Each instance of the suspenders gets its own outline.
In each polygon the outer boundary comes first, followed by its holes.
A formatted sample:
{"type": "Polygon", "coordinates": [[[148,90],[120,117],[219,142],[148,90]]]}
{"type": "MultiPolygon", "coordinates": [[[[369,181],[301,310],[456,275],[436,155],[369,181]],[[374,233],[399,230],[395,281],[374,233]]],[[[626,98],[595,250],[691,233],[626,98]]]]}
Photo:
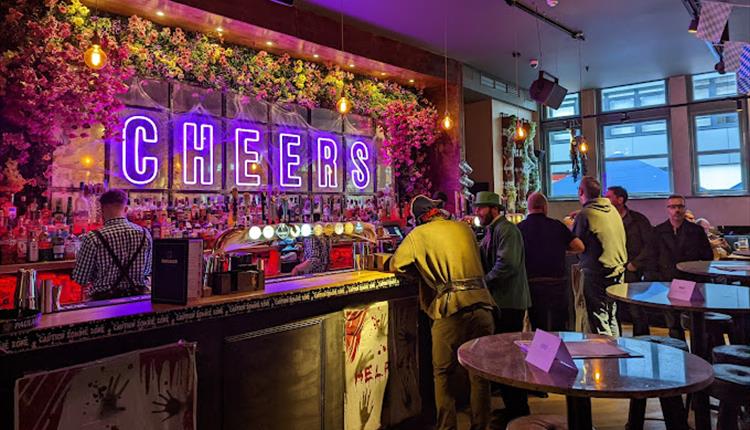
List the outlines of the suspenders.
{"type": "Polygon", "coordinates": [[[124,279],[128,284],[126,291],[136,294],[143,291],[144,285],[137,285],[132,279],[129,272],[135,262],[136,259],[140,254],[146,242],[146,234],[143,230],[140,244],[136,250],[128,259],[124,265],[120,259],[114,251],[110,244],[100,232],[95,229],[93,232],[103,245],[119,272],[118,278],[117,279],[112,286],[112,290],[118,290],[120,284],[124,279]]]}

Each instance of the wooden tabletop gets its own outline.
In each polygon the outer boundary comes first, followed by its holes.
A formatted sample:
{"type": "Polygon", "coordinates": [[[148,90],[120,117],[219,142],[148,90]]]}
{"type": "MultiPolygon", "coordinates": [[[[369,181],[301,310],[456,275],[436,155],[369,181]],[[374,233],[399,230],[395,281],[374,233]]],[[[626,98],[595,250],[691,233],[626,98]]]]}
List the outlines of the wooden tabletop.
{"type": "Polygon", "coordinates": [[[607,295],[619,301],[648,307],[696,312],[718,312],[732,314],[750,314],[750,287],[722,284],[698,283],[697,287],[703,296],[703,300],[685,301],[668,298],[669,288],[669,283],[661,282],[638,282],[640,283],[620,284],[606,288],[607,295]]]}
{"type": "Polygon", "coordinates": [[[678,263],[676,266],[678,270],[689,274],[712,277],[722,276],[728,278],[743,280],[750,280],[750,262],[746,261],[690,261],[678,263]]]}
{"type": "MultiPolygon", "coordinates": [[[[525,353],[513,342],[517,340],[531,340],[534,333],[509,333],[483,337],[467,342],[458,349],[459,363],[489,380],[524,389],[547,392],[576,397],[619,398],[644,398],[673,396],[699,391],[711,384],[713,380],[713,371],[711,365],[699,357],[671,347],[629,338],[611,338],[611,340],[631,352],[642,355],[642,357],[595,359],[578,359],[574,360],[579,371],[569,370],[556,362],[549,373],[525,362],[525,353]]],[[[589,338],[604,338],[599,335],[566,332],[558,334],[567,342],[589,338]]]]}
{"type": "Polygon", "coordinates": [[[750,250],[746,249],[742,250],[734,250],[733,254],[744,257],[750,257],[750,250]]]}

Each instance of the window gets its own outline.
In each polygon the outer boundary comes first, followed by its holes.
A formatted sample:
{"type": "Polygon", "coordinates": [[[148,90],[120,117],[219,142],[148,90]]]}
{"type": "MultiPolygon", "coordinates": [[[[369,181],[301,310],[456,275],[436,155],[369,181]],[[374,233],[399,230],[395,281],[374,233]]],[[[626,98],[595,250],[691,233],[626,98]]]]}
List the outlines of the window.
{"type": "Polygon", "coordinates": [[[664,80],[616,87],[601,90],[601,102],[602,112],[632,109],[666,104],[666,84],[664,80]]]}
{"type": "Polygon", "coordinates": [[[570,144],[571,136],[569,130],[553,130],[547,132],[548,154],[549,152],[549,196],[552,198],[563,198],[576,197],[581,175],[578,176],[578,180],[573,181],[570,154],[570,144]]]}
{"type": "Polygon", "coordinates": [[[671,178],[669,148],[669,141],[667,131],[667,121],[663,119],[630,123],[606,125],[603,127],[604,145],[604,186],[623,186],[632,195],[671,194],[671,178]]]}
{"type": "Polygon", "coordinates": [[[697,173],[697,192],[729,192],[746,190],[743,168],[743,159],[738,112],[728,112],[695,116],[694,120],[695,146],[695,162],[697,173]]]}
{"type": "Polygon", "coordinates": [[[548,107],[545,107],[545,119],[551,119],[562,118],[576,116],[580,115],[579,104],[579,93],[575,93],[571,94],[567,94],[562,103],[558,109],[552,109],[548,107]]]}
{"type": "Polygon", "coordinates": [[[711,72],[692,76],[692,98],[694,101],[733,96],[737,94],[736,85],[736,77],[734,73],[730,73],[720,74],[716,72],[711,72]]]}

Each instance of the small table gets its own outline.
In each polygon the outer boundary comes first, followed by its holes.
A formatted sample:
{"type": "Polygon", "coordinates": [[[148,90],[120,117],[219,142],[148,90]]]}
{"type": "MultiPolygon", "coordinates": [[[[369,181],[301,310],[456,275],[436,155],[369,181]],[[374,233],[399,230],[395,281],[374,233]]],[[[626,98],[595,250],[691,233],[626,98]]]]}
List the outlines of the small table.
{"type": "Polygon", "coordinates": [[[723,277],[732,280],[736,280],[745,283],[750,282],[750,262],[744,261],[689,261],[678,263],[676,266],[679,271],[690,274],[712,278],[723,277]]]}
{"type": "Polygon", "coordinates": [[[744,249],[740,250],[735,250],[734,249],[733,254],[743,257],[747,257],[750,258],[750,249],[744,249]]]}
{"type": "MultiPolygon", "coordinates": [[[[466,368],[489,380],[523,389],[561,394],[566,396],[569,429],[590,429],[592,425],[591,397],[641,399],[657,397],[673,400],[672,406],[683,407],[679,395],[700,391],[710,385],[713,380],[713,371],[711,365],[699,357],[671,347],[629,338],[609,338],[624,348],[643,357],[592,359],[575,359],[578,372],[562,368],[556,363],[549,374],[525,362],[525,353],[513,342],[517,340],[531,340],[534,333],[509,333],[482,337],[463,344],[458,351],[459,362],[466,368]]],[[[665,413],[665,418],[671,421],[667,428],[687,428],[686,414],[682,413],[680,417],[665,413]]],[[[558,333],[566,341],[582,340],[588,338],[608,338],[598,335],[568,332],[558,333]]]]}
{"type": "MultiPolygon", "coordinates": [[[[668,297],[669,289],[669,283],[659,282],[639,282],[641,283],[619,284],[606,288],[607,295],[619,301],[640,306],[670,310],[684,311],[691,313],[691,325],[690,329],[691,353],[708,360],[711,353],[706,346],[705,325],[705,312],[716,312],[744,316],[750,313],[750,288],[741,286],[720,284],[700,283],[696,285],[703,295],[704,300],[692,302],[673,300],[668,297]]],[[[696,426],[700,428],[710,428],[710,417],[708,407],[708,398],[705,394],[696,395],[696,426]]]]}

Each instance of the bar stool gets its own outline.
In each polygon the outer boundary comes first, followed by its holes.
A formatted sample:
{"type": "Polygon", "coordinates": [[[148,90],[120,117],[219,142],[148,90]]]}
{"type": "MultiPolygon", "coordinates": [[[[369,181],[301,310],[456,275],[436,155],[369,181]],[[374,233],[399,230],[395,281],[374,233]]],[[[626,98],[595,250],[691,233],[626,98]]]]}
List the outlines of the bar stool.
{"type": "MultiPolygon", "coordinates": [[[[706,326],[707,346],[709,351],[710,350],[717,346],[726,345],[723,334],[725,333],[729,335],[730,340],[733,339],[733,321],[731,316],[724,314],[713,312],[707,312],[704,314],[706,326]]],[[[683,329],[690,329],[691,316],[686,313],[682,313],[681,318],[681,324],[683,329]]]]}
{"type": "Polygon", "coordinates": [[[708,390],[709,394],[720,401],[717,428],[723,430],[738,430],[738,419],[740,415],[740,407],[744,405],[750,404],[750,367],[742,366],[731,364],[716,364],[713,366],[714,372],[714,381],[708,390]]]}
{"type": "Polygon", "coordinates": [[[506,428],[506,430],[568,430],[567,420],[566,417],[558,415],[539,414],[537,415],[531,415],[518,418],[511,421],[506,428]]]}
{"type": "Polygon", "coordinates": [[[750,367],[750,345],[723,345],[714,348],[712,352],[713,363],[718,364],[732,364],[750,367]]]}
{"type": "MultiPolygon", "coordinates": [[[[645,412],[647,404],[647,399],[631,399],[629,405],[628,422],[626,426],[627,429],[642,429],[645,419],[645,412]]],[[[672,338],[667,336],[644,335],[632,337],[636,339],[672,347],[689,353],[688,345],[684,340],[672,338]]],[[[663,415],[672,414],[679,414],[680,405],[676,405],[675,398],[665,399],[660,398],[663,415]],[[675,412],[671,409],[677,409],[675,412]]],[[[690,404],[690,396],[688,396],[687,403],[690,404]]],[[[679,403],[682,403],[681,398],[679,403]]]]}

